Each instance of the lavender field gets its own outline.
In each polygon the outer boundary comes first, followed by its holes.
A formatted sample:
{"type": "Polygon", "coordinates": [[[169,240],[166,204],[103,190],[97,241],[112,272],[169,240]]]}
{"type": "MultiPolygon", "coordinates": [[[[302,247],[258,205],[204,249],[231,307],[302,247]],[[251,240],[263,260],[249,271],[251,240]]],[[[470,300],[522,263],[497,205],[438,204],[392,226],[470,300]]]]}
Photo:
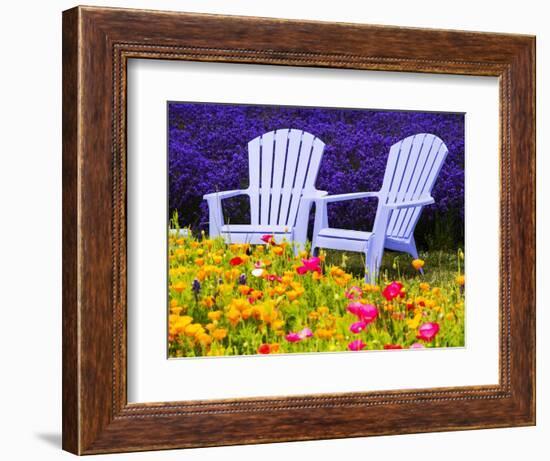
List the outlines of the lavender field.
{"type": "MultiPolygon", "coordinates": [[[[324,141],[326,146],[317,181],[317,188],[335,194],[359,191],[375,191],[380,188],[390,146],[408,136],[422,132],[432,133],[440,137],[450,150],[432,193],[436,203],[425,208],[415,233],[419,249],[455,249],[463,246],[464,226],[464,114],[443,113],[274,106],[232,105],[170,102],[168,107],[169,127],[169,212],[179,211],[180,226],[190,226],[195,230],[207,229],[208,213],[206,202],[201,199],[204,194],[216,191],[246,188],[248,181],[247,142],[268,131],[284,128],[294,128],[308,131],[324,141]]],[[[360,230],[370,230],[375,212],[376,201],[361,200],[330,205],[329,220],[339,227],[360,230]]],[[[224,200],[224,210],[234,224],[248,222],[249,205],[241,198],[224,200]]]]}

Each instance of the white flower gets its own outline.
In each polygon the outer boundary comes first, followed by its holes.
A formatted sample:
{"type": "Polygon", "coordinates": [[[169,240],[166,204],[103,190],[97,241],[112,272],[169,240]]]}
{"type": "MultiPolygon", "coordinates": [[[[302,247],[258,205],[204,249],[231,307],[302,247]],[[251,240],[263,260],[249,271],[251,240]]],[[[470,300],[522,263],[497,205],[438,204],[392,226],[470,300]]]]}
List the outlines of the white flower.
{"type": "Polygon", "coordinates": [[[264,269],[259,268],[255,268],[257,269],[252,270],[252,275],[256,277],[261,277],[264,271],[264,269]]]}

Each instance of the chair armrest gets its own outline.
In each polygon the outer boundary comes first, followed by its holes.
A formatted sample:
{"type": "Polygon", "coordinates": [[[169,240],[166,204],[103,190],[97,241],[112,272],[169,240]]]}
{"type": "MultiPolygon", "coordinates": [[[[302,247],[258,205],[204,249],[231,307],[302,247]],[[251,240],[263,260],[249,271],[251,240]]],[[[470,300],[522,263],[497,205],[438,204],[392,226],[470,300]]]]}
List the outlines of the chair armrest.
{"type": "Polygon", "coordinates": [[[416,200],[409,201],[390,204],[383,204],[387,207],[393,209],[409,208],[427,205],[432,204],[436,201],[430,196],[422,197],[416,200]]]}
{"type": "Polygon", "coordinates": [[[320,202],[328,203],[342,201],[358,199],[365,198],[378,197],[378,192],[359,192],[355,193],[351,193],[332,195],[325,196],[317,198],[320,202]]]}
{"type": "Polygon", "coordinates": [[[306,199],[314,200],[325,196],[329,193],[325,191],[313,190],[315,191],[309,191],[305,193],[302,195],[302,199],[306,199]]]}
{"type": "Polygon", "coordinates": [[[234,197],[240,195],[244,194],[247,192],[244,190],[232,190],[230,191],[223,191],[211,193],[203,195],[203,199],[205,200],[214,199],[218,199],[222,200],[228,198],[234,197]]]}

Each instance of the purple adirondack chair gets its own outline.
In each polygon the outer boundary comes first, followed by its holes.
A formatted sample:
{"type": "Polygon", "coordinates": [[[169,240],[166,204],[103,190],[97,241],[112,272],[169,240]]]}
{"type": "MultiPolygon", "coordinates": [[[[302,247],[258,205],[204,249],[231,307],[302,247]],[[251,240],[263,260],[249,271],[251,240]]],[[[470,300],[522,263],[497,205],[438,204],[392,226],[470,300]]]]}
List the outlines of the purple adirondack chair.
{"type": "Polygon", "coordinates": [[[244,243],[263,244],[262,236],[267,234],[272,235],[279,241],[284,237],[289,241],[294,242],[296,251],[305,246],[309,216],[313,200],[328,193],[315,189],[315,183],[325,145],[320,139],[305,131],[294,129],[278,129],[264,134],[248,142],[249,166],[249,185],[247,189],[209,193],[203,196],[209,207],[209,237],[223,236],[227,243],[244,243]],[[248,195],[250,200],[251,220],[250,224],[225,224],[222,209],[221,200],[239,195],[248,195]]]}
{"type": "Polygon", "coordinates": [[[359,252],[364,252],[366,257],[366,281],[372,283],[376,280],[383,254],[384,248],[408,253],[414,258],[419,258],[414,237],[414,230],[424,206],[434,203],[431,191],[448,152],[447,148],[441,139],[432,134],[421,133],[405,138],[391,147],[382,186],[379,192],[360,192],[345,194],[324,196],[316,199],[316,211],[312,249],[313,253],[319,248],[326,248],[359,252]],[[378,198],[378,205],[372,232],[367,232],[329,227],[327,212],[327,203],[363,198],[378,198]]]}

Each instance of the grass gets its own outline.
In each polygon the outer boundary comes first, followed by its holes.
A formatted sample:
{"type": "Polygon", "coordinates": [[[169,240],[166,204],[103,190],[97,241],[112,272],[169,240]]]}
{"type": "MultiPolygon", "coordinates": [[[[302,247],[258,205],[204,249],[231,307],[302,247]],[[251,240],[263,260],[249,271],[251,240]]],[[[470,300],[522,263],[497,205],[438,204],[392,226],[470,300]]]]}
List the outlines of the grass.
{"type": "MultiPolygon", "coordinates": [[[[425,261],[425,265],[424,274],[421,278],[426,282],[432,284],[446,284],[454,282],[459,271],[463,271],[463,261],[459,255],[463,254],[460,249],[453,252],[440,250],[428,252],[419,251],[419,258],[425,261]]],[[[409,279],[417,277],[419,273],[411,266],[412,258],[409,254],[385,250],[383,259],[380,270],[382,279],[394,280],[398,280],[402,278],[409,279]]],[[[326,250],[326,263],[341,266],[358,278],[364,276],[364,268],[365,260],[363,254],[354,252],[345,252],[333,250],[326,250]]]]}

